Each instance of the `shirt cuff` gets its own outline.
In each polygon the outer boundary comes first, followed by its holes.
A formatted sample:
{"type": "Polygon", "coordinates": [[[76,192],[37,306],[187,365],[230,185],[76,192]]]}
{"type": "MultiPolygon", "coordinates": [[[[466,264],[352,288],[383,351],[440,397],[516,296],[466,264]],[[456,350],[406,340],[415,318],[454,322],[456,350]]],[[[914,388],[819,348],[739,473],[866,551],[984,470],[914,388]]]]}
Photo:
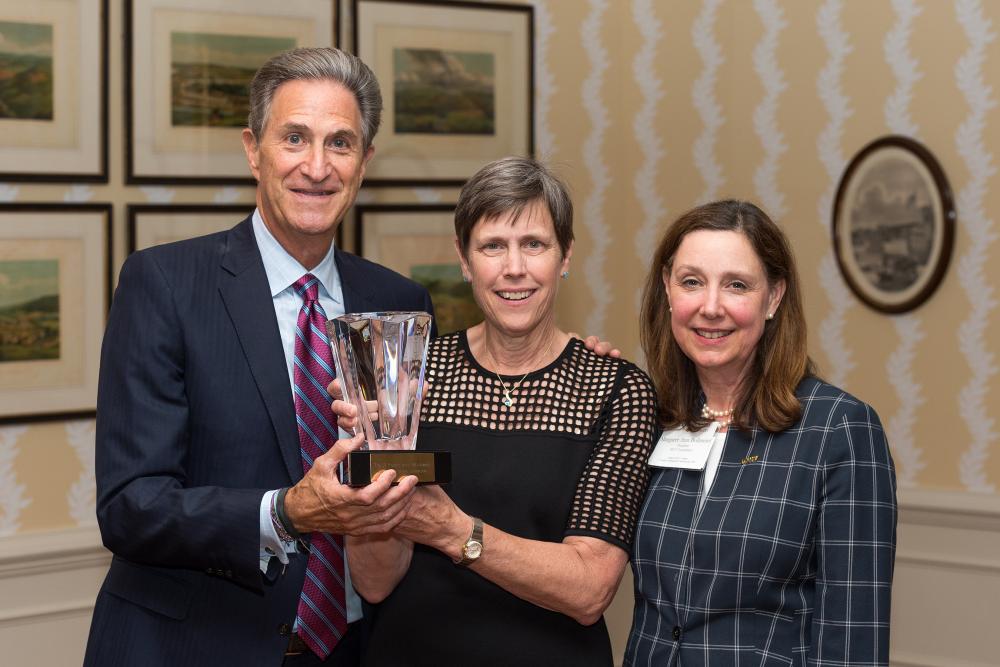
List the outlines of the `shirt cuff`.
{"type": "Polygon", "coordinates": [[[266,573],[271,559],[277,557],[282,564],[287,564],[289,560],[287,554],[297,552],[296,542],[285,542],[280,539],[271,519],[271,507],[272,499],[279,490],[273,490],[265,493],[262,498],[259,513],[260,547],[259,555],[261,572],[266,573]]]}

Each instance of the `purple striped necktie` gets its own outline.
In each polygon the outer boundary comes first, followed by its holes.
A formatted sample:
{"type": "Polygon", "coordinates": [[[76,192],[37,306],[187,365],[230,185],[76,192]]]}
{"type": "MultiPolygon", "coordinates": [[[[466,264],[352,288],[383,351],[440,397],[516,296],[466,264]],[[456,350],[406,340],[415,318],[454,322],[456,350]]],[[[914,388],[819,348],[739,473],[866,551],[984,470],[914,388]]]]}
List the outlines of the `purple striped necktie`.
{"type": "MultiPolygon", "coordinates": [[[[304,300],[297,320],[294,350],[294,395],[303,471],[308,472],[315,458],[326,452],[337,438],[336,419],[330,409],[331,398],[326,388],[335,375],[331,350],[325,327],[327,317],[318,300],[318,280],[308,273],[293,284],[293,288],[304,300]]],[[[297,633],[318,657],[326,659],[346,630],[343,536],[314,532],[311,536],[311,550],[296,617],[297,633]]]]}

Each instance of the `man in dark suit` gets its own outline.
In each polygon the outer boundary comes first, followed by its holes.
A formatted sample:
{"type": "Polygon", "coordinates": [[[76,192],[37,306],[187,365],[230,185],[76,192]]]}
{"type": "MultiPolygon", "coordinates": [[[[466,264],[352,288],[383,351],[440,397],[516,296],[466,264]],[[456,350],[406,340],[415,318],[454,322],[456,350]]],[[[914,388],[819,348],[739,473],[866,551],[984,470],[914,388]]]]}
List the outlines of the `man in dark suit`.
{"type": "Polygon", "coordinates": [[[342,442],[323,454],[310,452],[308,438],[327,447],[336,439],[336,426],[322,437],[314,436],[310,418],[327,423],[330,399],[310,369],[330,361],[308,359],[321,335],[308,317],[374,310],[432,310],[429,295],[422,287],[382,267],[334,248],[335,229],[355,198],[370,158],[381,112],[381,97],[373,73],[357,58],[334,49],[297,49],[278,56],[260,68],[251,87],[251,113],[243,138],[250,168],[258,183],[256,212],[229,231],[134,253],[123,265],[104,340],[98,400],[97,447],[98,516],[104,543],[115,555],[96,602],[85,665],[357,665],[362,607],[340,562],[336,535],[385,531],[403,516],[416,479],[408,476],[392,487],[392,471],[360,490],[341,485],[335,473],[348,448],[342,442]],[[315,574],[314,563],[328,568],[328,574],[315,574]],[[331,602],[321,605],[317,591],[327,594],[331,602]]]}

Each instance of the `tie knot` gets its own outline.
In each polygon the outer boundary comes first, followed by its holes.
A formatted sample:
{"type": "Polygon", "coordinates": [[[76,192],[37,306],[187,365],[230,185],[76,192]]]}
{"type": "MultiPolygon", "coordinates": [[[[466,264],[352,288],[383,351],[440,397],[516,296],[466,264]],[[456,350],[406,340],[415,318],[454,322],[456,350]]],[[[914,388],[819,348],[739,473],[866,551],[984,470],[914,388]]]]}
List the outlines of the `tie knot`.
{"type": "Polygon", "coordinates": [[[293,288],[298,295],[306,302],[315,302],[318,298],[318,287],[319,283],[317,278],[311,274],[306,274],[293,284],[293,288]]]}

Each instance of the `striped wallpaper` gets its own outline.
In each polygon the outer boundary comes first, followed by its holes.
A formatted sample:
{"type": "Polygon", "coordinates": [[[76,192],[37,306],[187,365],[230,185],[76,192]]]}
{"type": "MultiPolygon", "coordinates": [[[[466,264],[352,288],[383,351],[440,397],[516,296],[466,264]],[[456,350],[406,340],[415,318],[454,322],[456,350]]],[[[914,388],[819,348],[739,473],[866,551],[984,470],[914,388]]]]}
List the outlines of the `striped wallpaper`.
{"type": "MultiPolygon", "coordinates": [[[[535,0],[536,150],[570,182],[577,211],[577,241],[570,278],[558,298],[562,325],[577,332],[601,334],[638,359],[637,300],[653,244],[669,220],[693,205],[720,196],[757,200],[785,229],[793,241],[804,288],[812,352],[824,376],[874,405],[886,423],[902,486],[995,494],[1000,472],[1000,376],[998,372],[1000,309],[996,285],[1000,285],[1000,186],[996,171],[1000,126],[994,82],[1000,80],[999,4],[980,0],[690,0],[535,0]],[[946,171],[957,196],[958,228],[951,268],[936,295],[918,310],[903,316],[884,316],[862,305],[847,288],[837,268],[830,241],[832,202],[841,173],[854,153],[873,138],[889,133],[909,134],[929,147],[946,171]]],[[[0,535],[93,523],[93,421],[0,426],[0,535]]],[[[112,201],[115,205],[116,258],[124,258],[124,205],[131,202],[253,202],[249,188],[122,187],[121,48],[111,40],[111,186],[0,185],[0,201],[112,201]]],[[[454,202],[455,189],[395,188],[362,192],[364,202],[454,202]]],[[[120,33],[120,3],[111,3],[112,36],[120,33]]]]}

